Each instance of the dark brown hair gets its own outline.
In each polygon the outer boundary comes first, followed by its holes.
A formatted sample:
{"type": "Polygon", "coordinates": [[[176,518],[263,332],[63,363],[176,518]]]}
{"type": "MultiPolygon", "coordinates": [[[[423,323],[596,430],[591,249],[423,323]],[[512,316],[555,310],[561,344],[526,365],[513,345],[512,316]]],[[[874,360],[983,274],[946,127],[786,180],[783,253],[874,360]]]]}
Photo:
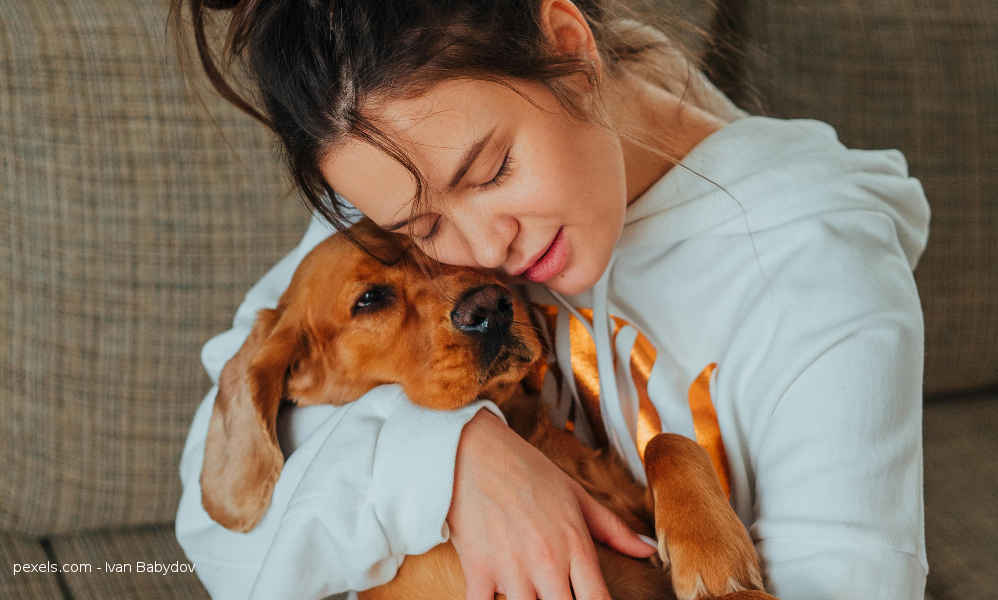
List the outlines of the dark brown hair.
{"type": "MultiPolygon", "coordinates": [[[[372,143],[407,167],[417,183],[416,199],[422,198],[425,181],[403,150],[377,127],[364,110],[375,102],[412,96],[445,79],[464,77],[504,83],[516,79],[543,82],[569,113],[579,118],[594,118],[592,105],[572,93],[563,78],[580,73],[599,91],[596,70],[586,60],[557,54],[550,49],[537,19],[541,0],[236,0],[172,0],[170,17],[183,64],[185,59],[184,8],[190,16],[198,58],[212,86],[228,101],[269,127],[279,138],[285,162],[306,204],[340,230],[347,225],[344,206],[320,173],[321,157],[347,135],[372,143]],[[239,66],[256,101],[241,96],[222,72],[239,66]],[[213,56],[208,31],[219,24],[216,19],[222,20],[224,42],[219,63],[213,56]]],[[[654,70],[670,54],[680,53],[693,67],[701,64],[678,40],[683,32],[706,37],[706,33],[677,17],[663,24],[677,30],[670,36],[646,24],[649,19],[631,6],[609,0],[574,0],[593,32],[607,75],[627,67],[664,86],[667,75],[654,70]]],[[[712,49],[722,40],[710,40],[712,49]]]]}

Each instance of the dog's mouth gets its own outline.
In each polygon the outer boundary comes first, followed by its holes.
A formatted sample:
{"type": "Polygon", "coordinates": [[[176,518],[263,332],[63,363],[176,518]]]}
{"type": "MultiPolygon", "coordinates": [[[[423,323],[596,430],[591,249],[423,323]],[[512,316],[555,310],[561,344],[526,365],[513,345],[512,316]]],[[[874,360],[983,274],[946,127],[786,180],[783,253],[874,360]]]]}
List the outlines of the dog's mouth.
{"type": "Polygon", "coordinates": [[[493,358],[484,365],[481,374],[480,382],[483,386],[493,379],[509,373],[514,370],[524,370],[538,358],[519,337],[511,336],[509,340],[504,344],[493,354],[493,358]]]}

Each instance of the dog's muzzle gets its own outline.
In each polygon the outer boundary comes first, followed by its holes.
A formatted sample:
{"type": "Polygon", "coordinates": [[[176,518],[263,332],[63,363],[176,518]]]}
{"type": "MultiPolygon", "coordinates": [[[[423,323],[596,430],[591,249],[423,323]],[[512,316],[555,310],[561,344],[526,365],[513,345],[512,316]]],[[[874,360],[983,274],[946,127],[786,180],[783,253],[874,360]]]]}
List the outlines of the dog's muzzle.
{"type": "Polygon", "coordinates": [[[469,289],[460,297],[451,313],[451,320],[456,329],[469,336],[477,342],[477,351],[480,370],[484,378],[492,377],[507,368],[511,352],[516,354],[525,349],[522,343],[511,331],[514,313],[513,301],[508,290],[499,285],[491,284],[469,289]]]}

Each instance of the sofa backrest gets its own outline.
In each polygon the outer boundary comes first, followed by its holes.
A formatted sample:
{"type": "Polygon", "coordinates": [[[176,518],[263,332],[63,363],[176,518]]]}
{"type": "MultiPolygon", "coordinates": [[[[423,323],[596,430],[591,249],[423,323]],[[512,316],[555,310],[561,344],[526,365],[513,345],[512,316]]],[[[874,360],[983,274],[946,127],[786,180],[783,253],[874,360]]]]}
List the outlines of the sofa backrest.
{"type": "Polygon", "coordinates": [[[185,83],[165,27],[168,3],[123,0],[51,2],[1,1],[0,10],[0,150],[4,172],[0,192],[0,261],[4,299],[0,304],[0,394],[4,408],[0,426],[0,530],[47,534],[103,527],[172,521],[179,497],[178,458],[194,410],[211,385],[199,362],[200,346],[212,335],[230,327],[234,310],[251,284],[299,240],[309,219],[273,151],[274,140],[265,128],[201,89],[214,123],[185,83]]]}

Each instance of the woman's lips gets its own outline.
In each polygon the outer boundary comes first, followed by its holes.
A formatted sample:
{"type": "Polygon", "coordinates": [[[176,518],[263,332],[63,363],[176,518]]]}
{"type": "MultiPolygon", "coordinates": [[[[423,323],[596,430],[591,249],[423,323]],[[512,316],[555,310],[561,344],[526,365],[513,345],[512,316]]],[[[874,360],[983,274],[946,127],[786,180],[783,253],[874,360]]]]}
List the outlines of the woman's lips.
{"type": "Polygon", "coordinates": [[[569,257],[569,245],[563,236],[563,226],[558,231],[548,248],[537,260],[534,264],[523,272],[523,277],[534,282],[541,283],[555,276],[565,268],[569,257]]]}

